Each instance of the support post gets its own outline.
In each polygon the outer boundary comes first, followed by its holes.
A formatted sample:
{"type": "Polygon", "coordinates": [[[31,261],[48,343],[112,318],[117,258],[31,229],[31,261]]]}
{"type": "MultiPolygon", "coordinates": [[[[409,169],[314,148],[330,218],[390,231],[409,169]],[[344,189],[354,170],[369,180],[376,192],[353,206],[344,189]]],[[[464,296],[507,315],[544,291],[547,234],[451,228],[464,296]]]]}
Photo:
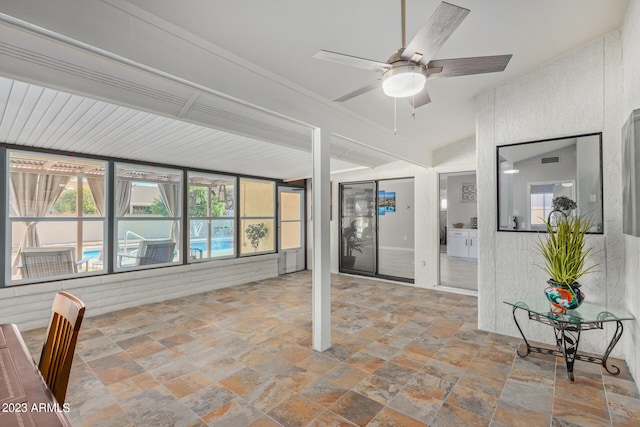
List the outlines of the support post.
{"type": "Polygon", "coordinates": [[[331,287],[330,264],[330,217],[329,213],[330,205],[330,134],[316,127],[313,131],[312,146],[313,160],[312,185],[313,266],[312,275],[312,348],[317,351],[325,351],[331,347],[331,287]]]}

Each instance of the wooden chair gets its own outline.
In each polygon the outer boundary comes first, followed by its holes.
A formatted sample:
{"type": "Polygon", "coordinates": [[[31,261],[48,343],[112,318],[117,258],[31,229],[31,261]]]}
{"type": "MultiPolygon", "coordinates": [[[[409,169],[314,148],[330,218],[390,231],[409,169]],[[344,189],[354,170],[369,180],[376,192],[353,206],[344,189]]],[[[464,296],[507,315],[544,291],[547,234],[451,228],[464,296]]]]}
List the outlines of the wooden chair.
{"type": "Polygon", "coordinates": [[[58,402],[62,405],[65,399],[70,372],[79,331],[85,311],[85,305],[80,299],[66,292],[59,292],[56,296],[52,309],[52,315],[39,363],[39,369],[44,379],[58,402]]]}

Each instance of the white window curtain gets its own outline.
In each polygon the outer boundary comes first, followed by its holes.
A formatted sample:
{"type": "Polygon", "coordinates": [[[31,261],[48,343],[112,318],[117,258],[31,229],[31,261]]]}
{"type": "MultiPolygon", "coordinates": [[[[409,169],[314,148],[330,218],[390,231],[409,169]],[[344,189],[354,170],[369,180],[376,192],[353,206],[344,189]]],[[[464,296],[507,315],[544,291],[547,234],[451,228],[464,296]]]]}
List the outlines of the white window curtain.
{"type": "MultiPolygon", "coordinates": [[[[168,216],[173,217],[177,216],[179,205],[179,188],[177,184],[173,183],[164,183],[158,185],[162,201],[164,204],[168,214],[168,216]]],[[[178,225],[176,221],[173,221],[171,232],[171,238],[175,243],[178,229],[177,230],[178,225]]]]}
{"type": "Polygon", "coordinates": [[[120,179],[116,181],[116,214],[118,217],[122,217],[126,214],[129,209],[131,201],[132,182],[127,180],[120,179]]]}
{"type": "MultiPolygon", "coordinates": [[[[71,177],[62,175],[30,173],[26,172],[11,172],[11,199],[13,208],[16,214],[20,217],[45,217],[63,192],[71,177]]],[[[40,243],[37,231],[37,221],[29,221],[26,229],[18,248],[18,254],[25,248],[36,247],[40,247],[40,243]]],[[[19,264],[19,255],[14,261],[14,267],[19,264]]]]}
{"type": "MultiPolygon", "coordinates": [[[[86,179],[94,201],[94,204],[99,215],[104,216],[104,177],[87,177],[86,179]]],[[[130,198],[130,191],[129,196],[130,198]]]]}

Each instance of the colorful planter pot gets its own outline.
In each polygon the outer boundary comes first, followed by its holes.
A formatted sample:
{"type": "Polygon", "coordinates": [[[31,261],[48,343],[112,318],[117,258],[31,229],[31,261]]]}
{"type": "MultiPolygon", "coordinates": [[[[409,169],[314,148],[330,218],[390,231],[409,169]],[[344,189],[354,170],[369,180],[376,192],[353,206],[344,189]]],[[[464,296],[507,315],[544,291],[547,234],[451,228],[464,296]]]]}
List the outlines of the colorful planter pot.
{"type": "Polygon", "coordinates": [[[581,284],[575,283],[569,286],[569,285],[556,283],[551,280],[548,281],[549,286],[545,290],[545,294],[550,304],[554,307],[556,312],[563,313],[567,310],[572,310],[578,308],[585,298],[584,294],[580,289],[581,284]]]}

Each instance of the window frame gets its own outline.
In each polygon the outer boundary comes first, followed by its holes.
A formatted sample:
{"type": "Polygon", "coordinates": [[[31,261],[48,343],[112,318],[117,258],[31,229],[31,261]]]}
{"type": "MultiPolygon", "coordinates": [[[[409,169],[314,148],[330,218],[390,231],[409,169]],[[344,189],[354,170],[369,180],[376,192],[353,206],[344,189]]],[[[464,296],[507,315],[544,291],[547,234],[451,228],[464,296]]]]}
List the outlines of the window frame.
{"type": "MultiPolygon", "coordinates": [[[[183,240],[182,236],[184,223],[183,218],[183,214],[184,210],[182,192],[183,192],[185,171],[179,168],[172,168],[164,166],[148,165],[144,165],[127,162],[117,161],[113,165],[115,174],[113,193],[115,198],[114,203],[118,196],[117,191],[117,183],[120,178],[118,175],[119,170],[119,166],[124,166],[128,169],[134,169],[152,172],[167,172],[178,176],[179,180],[177,184],[178,189],[178,193],[176,198],[178,211],[177,215],[167,216],[154,216],[143,214],[132,216],[118,216],[114,209],[114,226],[113,231],[114,241],[114,245],[111,261],[114,272],[122,272],[138,270],[151,269],[161,266],[170,266],[183,264],[184,259],[183,240]],[[122,261],[126,258],[131,258],[130,254],[120,253],[119,230],[120,224],[125,222],[147,222],[151,223],[168,222],[172,222],[178,226],[178,235],[174,237],[175,246],[178,256],[177,260],[163,263],[156,263],[142,266],[138,265],[122,265],[122,261]]],[[[163,181],[153,181],[140,178],[126,178],[133,183],[150,183],[159,184],[163,181]]],[[[125,236],[125,252],[127,249],[127,237],[130,232],[130,229],[125,236]]]]}
{"type": "MultiPolygon", "coordinates": [[[[3,281],[0,285],[0,288],[26,284],[54,281],[65,279],[92,276],[105,274],[106,270],[104,264],[102,270],[88,271],[88,257],[78,258],[78,248],[84,254],[84,246],[81,241],[83,233],[77,233],[82,225],[92,222],[102,222],[102,244],[99,250],[104,254],[106,249],[108,228],[107,218],[109,199],[107,192],[107,181],[108,161],[90,156],[80,155],[74,155],[74,159],[84,160],[95,163],[102,162],[104,167],[103,182],[104,211],[101,216],[83,216],[81,206],[76,203],[76,211],[74,216],[48,216],[49,212],[44,216],[11,216],[10,184],[11,186],[11,157],[14,152],[27,156],[44,156],[63,161],[68,157],[62,154],[26,149],[22,147],[12,147],[0,146],[2,153],[0,159],[5,167],[5,172],[0,179],[2,186],[2,194],[5,205],[2,233],[4,240],[2,269],[0,271],[3,281]],[[76,265],[86,264],[87,269],[76,273],[26,278],[12,278],[13,224],[24,222],[50,223],[69,222],[76,223],[76,231],[74,235],[74,243],[63,247],[73,248],[76,265]]],[[[75,178],[75,192],[81,192],[84,188],[84,180],[86,176],[82,171],[74,174],[69,174],[70,180],[75,178]]],[[[33,169],[34,173],[40,169],[33,169]]]]}
{"type": "Polygon", "coordinates": [[[277,212],[278,210],[277,190],[278,186],[276,181],[252,177],[239,177],[238,182],[238,221],[237,234],[238,256],[243,257],[260,255],[274,253],[278,252],[277,212]],[[242,190],[242,180],[260,181],[272,183],[273,195],[273,205],[272,216],[247,216],[243,215],[243,203],[239,200],[243,197],[242,190]],[[245,233],[243,221],[253,221],[256,220],[270,220],[273,224],[272,228],[273,238],[273,248],[266,250],[243,253],[242,251],[243,233],[245,233]]]}
{"type": "MultiPolygon", "coordinates": [[[[262,255],[278,252],[277,213],[277,186],[284,184],[282,180],[246,174],[212,170],[194,167],[189,167],[131,159],[74,152],[70,151],[36,147],[28,147],[4,142],[0,142],[0,163],[8,165],[9,157],[7,153],[11,150],[65,157],[77,157],[89,160],[105,162],[104,184],[105,188],[105,197],[103,239],[103,260],[104,266],[102,270],[89,273],[92,277],[130,272],[146,269],[162,268],[190,264],[185,253],[178,262],[167,264],[157,264],[147,267],[128,268],[123,270],[115,270],[115,262],[117,255],[116,220],[114,203],[116,174],[116,163],[122,163],[140,166],[154,166],[182,171],[181,192],[180,201],[182,205],[182,217],[178,223],[181,230],[187,230],[189,217],[183,213],[187,200],[188,182],[186,178],[188,172],[203,173],[228,177],[236,180],[234,218],[236,227],[235,234],[235,255],[228,258],[238,258],[247,256],[262,255]],[[241,178],[270,182],[274,187],[274,245],[273,250],[267,252],[263,251],[256,253],[241,255],[240,250],[241,238],[240,231],[239,183],[241,178]]],[[[0,267],[0,288],[28,285],[36,283],[46,283],[69,279],[75,279],[89,276],[89,274],[65,276],[45,277],[13,281],[6,276],[11,273],[6,271],[6,262],[1,262],[0,267]]],[[[4,238],[5,245],[0,245],[0,254],[4,258],[11,253],[11,242],[7,241],[7,231],[9,224],[9,204],[5,203],[5,209],[0,211],[0,217],[4,225],[0,229],[0,237],[4,238]]],[[[9,200],[9,168],[6,172],[0,175],[0,196],[4,200],[9,200]]],[[[180,240],[177,244],[188,248],[188,237],[185,232],[181,232],[180,240]]],[[[223,258],[211,258],[201,260],[205,262],[214,262],[223,258]]],[[[306,199],[306,186],[301,186],[304,190],[306,199]]],[[[93,221],[100,220],[95,217],[91,217],[93,221]]],[[[305,241],[306,248],[306,236],[303,236],[305,241]]],[[[89,221],[89,216],[84,219],[89,221]]]]}
{"type": "MultiPolygon", "coordinates": [[[[210,237],[207,239],[211,242],[210,229],[213,221],[222,220],[231,220],[233,224],[232,243],[232,247],[233,253],[229,255],[213,256],[213,252],[211,249],[208,257],[202,256],[194,259],[187,255],[187,263],[191,263],[204,262],[212,260],[230,259],[238,257],[238,243],[237,239],[238,217],[238,187],[239,177],[233,176],[188,170],[186,182],[187,193],[185,199],[187,200],[186,205],[186,211],[187,227],[184,234],[190,251],[192,250],[191,225],[191,220],[202,220],[208,223],[207,231],[205,235],[210,237]],[[193,217],[189,214],[190,205],[189,194],[191,187],[198,187],[213,188],[212,185],[207,186],[201,185],[192,185],[190,181],[192,174],[209,177],[213,179],[225,179],[231,181],[233,198],[233,215],[193,217]]],[[[229,191],[225,188],[225,194],[229,191]]],[[[205,203],[211,203],[208,199],[205,203]]]]}

